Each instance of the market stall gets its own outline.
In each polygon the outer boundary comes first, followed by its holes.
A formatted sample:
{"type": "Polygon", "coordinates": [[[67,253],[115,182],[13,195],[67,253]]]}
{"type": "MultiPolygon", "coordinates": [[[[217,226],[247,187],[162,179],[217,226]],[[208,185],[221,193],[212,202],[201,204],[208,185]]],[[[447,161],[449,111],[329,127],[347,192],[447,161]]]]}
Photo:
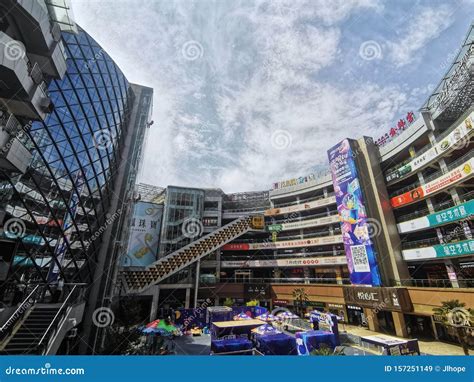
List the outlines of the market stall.
{"type": "Polygon", "coordinates": [[[367,349],[383,355],[420,355],[418,340],[416,339],[405,340],[383,335],[376,335],[372,336],[361,337],[361,345],[367,349]]]}
{"type": "Polygon", "coordinates": [[[297,349],[298,355],[310,355],[311,351],[316,349],[320,349],[322,345],[326,346],[333,349],[337,346],[336,338],[334,334],[328,331],[316,330],[312,330],[314,331],[298,332],[295,334],[296,339],[297,349]]]}

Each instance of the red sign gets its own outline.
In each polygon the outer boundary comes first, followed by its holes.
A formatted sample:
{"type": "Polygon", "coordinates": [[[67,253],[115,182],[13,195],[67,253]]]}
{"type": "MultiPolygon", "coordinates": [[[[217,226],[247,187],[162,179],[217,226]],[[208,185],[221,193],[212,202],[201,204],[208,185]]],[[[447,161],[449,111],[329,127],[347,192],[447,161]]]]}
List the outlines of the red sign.
{"type": "Polygon", "coordinates": [[[249,244],[245,243],[237,243],[233,244],[231,243],[229,244],[225,244],[222,248],[222,250],[228,250],[226,251],[237,250],[249,250],[250,248],[249,244]]]}
{"type": "Polygon", "coordinates": [[[420,186],[412,190],[392,198],[391,201],[392,207],[396,207],[404,205],[409,204],[423,197],[424,193],[423,188],[420,186]]]}

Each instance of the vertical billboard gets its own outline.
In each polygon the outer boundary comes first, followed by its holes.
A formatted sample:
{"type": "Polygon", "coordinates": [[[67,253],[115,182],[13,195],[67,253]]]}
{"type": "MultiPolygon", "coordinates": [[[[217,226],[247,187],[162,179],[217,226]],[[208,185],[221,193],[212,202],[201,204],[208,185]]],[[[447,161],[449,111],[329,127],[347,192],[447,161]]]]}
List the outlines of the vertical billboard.
{"type": "Polygon", "coordinates": [[[328,156],[337,204],[348,267],[352,284],[378,286],[382,285],[377,263],[374,245],[369,234],[368,220],[355,159],[357,152],[353,148],[353,141],[346,139],[328,150],[328,156]]]}
{"type": "Polygon", "coordinates": [[[159,243],[163,212],[163,205],[146,202],[137,202],[134,207],[134,212],[132,218],[126,257],[124,257],[123,266],[128,267],[146,267],[155,261],[157,257],[157,252],[159,243]]]}

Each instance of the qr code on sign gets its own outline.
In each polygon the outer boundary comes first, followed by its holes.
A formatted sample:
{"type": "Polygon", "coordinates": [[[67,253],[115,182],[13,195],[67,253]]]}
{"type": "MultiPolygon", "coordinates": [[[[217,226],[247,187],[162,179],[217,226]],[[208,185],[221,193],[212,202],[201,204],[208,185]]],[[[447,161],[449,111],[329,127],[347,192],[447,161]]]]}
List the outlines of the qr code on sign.
{"type": "Polygon", "coordinates": [[[355,272],[370,272],[370,268],[367,254],[366,247],[365,245],[357,245],[351,247],[352,261],[354,268],[355,272]]]}

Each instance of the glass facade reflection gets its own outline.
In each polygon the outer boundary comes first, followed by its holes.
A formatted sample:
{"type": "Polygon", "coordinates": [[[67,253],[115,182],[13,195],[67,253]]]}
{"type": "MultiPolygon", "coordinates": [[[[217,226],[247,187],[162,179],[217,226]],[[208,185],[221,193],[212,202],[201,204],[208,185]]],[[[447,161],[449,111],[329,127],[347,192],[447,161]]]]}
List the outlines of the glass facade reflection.
{"type": "Polygon", "coordinates": [[[188,244],[199,237],[202,233],[202,229],[198,223],[202,220],[204,205],[204,198],[205,194],[204,190],[197,189],[176,187],[170,186],[167,190],[165,207],[163,220],[164,224],[162,231],[161,244],[159,254],[160,258],[188,244]]]}
{"type": "Polygon", "coordinates": [[[0,185],[0,207],[6,211],[5,221],[15,221],[22,232],[18,235],[5,226],[0,241],[0,251],[4,265],[2,272],[3,289],[20,279],[33,283],[50,283],[59,277],[68,282],[91,283],[101,241],[93,235],[106,221],[115,176],[118,170],[118,162],[134,97],[130,85],[124,75],[105,51],[82,29],[78,28],[78,34],[62,33],[67,55],[67,75],[61,80],[53,80],[49,85],[49,93],[56,108],[43,122],[33,122],[27,140],[34,156],[26,173],[13,179],[3,180],[0,185]]]}

